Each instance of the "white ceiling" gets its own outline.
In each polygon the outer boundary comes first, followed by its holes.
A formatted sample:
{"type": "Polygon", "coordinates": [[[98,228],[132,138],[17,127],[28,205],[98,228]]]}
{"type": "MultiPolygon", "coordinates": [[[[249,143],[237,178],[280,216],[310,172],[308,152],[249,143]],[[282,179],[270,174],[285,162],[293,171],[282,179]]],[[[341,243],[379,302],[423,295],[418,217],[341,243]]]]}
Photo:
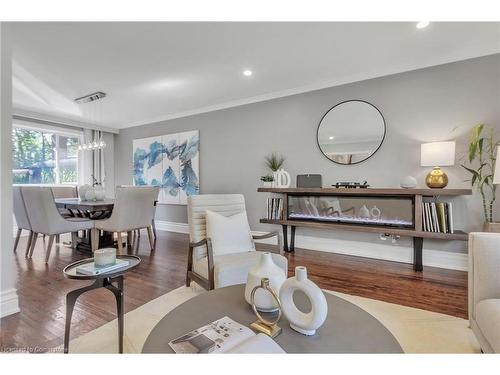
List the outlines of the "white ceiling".
{"type": "Polygon", "coordinates": [[[14,106],[18,109],[83,121],[87,118],[104,126],[122,128],[311,90],[500,52],[500,23],[432,23],[428,28],[417,30],[414,22],[398,23],[161,23],[18,23],[14,25],[14,106]],[[81,109],[72,99],[99,90],[109,94],[96,108],[81,109]],[[252,77],[242,76],[243,69],[252,69],[252,77]]]}

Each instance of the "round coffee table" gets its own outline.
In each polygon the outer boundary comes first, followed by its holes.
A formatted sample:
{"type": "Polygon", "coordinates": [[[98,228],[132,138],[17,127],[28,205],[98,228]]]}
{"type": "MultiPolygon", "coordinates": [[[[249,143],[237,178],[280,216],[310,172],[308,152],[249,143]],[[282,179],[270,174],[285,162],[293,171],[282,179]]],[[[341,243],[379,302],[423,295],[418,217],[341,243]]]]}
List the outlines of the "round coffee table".
{"type": "Polygon", "coordinates": [[[138,256],[130,255],[117,255],[116,258],[127,261],[127,266],[114,271],[97,275],[86,275],[77,273],[76,267],[95,261],[93,258],[83,259],[70,264],[63,269],[63,273],[66,278],[81,280],[95,280],[93,284],[70,292],[66,296],[66,314],[64,344],[64,353],[68,353],[69,349],[69,343],[71,320],[74,307],[79,296],[85,292],[99,288],[105,288],[109,290],[115,295],[117,306],[117,310],[119,342],[119,353],[123,353],[123,323],[124,319],[123,308],[123,297],[124,293],[123,280],[124,273],[138,266],[141,260],[138,256]],[[116,287],[113,283],[117,283],[116,287]]]}
{"type": "MultiPolygon", "coordinates": [[[[389,330],[370,314],[357,306],[339,297],[325,293],[328,304],[328,316],[323,326],[319,328],[315,336],[305,336],[291,329],[284,316],[278,324],[282,329],[281,334],[274,339],[287,353],[403,353],[401,346],[389,330]]],[[[142,353],[174,353],[168,343],[173,340],[193,330],[226,316],[246,326],[250,326],[257,318],[244,297],[244,285],[237,285],[218,289],[204,293],[185,302],[167,314],[154,328],[148,337],[143,347],[142,353]]],[[[305,312],[308,308],[308,301],[304,295],[296,293],[294,297],[297,306],[305,312]]]]}

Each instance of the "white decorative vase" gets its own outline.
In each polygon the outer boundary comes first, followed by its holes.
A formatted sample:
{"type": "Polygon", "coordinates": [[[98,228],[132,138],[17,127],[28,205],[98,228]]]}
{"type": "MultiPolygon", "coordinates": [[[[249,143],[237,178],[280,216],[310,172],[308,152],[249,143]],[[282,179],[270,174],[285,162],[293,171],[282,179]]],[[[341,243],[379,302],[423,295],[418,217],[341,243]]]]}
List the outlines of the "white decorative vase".
{"type": "Polygon", "coordinates": [[[363,205],[359,210],[358,215],[362,218],[371,218],[371,214],[369,209],[365,206],[367,205],[363,205]]]}
{"type": "Polygon", "coordinates": [[[84,201],[86,200],[86,198],[85,196],[88,189],[92,187],[91,186],[87,184],[85,185],[83,185],[78,188],[78,193],[81,200],[84,201]]]}
{"type": "Polygon", "coordinates": [[[315,334],[317,329],[323,324],[327,317],[328,307],[326,299],[323,293],[319,287],[307,278],[307,271],[306,267],[299,266],[295,268],[295,276],[290,278],[285,281],[280,290],[279,295],[282,307],[282,312],[290,323],[290,327],[299,333],[310,336],[315,334]],[[296,291],[300,291],[304,293],[310,301],[311,309],[307,314],[298,309],[294,303],[293,296],[296,291]]]}
{"type": "Polygon", "coordinates": [[[406,176],[402,178],[400,182],[400,186],[407,189],[414,188],[417,186],[417,180],[412,176],[406,176]]]}
{"type": "Polygon", "coordinates": [[[95,199],[95,200],[99,201],[103,201],[105,198],[105,191],[102,185],[97,185],[94,187],[95,199]]]}
{"type": "Polygon", "coordinates": [[[274,182],[274,186],[272,187],[281,188],[288,188],[291,184],[291,177],[289,173],[283,169],[282,168],[277,171],[273,172],[274,182]]]}
{"type": "MultiPolygon", "coordinates": [[[[245,298],[248,303],[251,304],[251,295],[252,291],[256,286],[261,285],[262,278],[268,278],[270,287],[277,293],[279,293],[279,291],[286,278],[285,272],[273,262],[271,253],[267,252],[262,253],[258,264],[249,271],[245,291],[245,298]]],[[[277,311],[278,305],[270,293],[264,290],[260,289],[256,291],[254,300],[257,310],[264,312],[270,312],[277,311]]]]}
{"type": "Polygon", "coordinates": [[[90,201],[95,201],[95,192],[94,187],[90,187],[86,190],[85,195],[85,200],[90,201]]]}
{"type": "Polygon", "coordinates": [[[376,220],[380,220],[382,211],[376,206],[374,206],[370,211],[371,217],[376,220]]]}

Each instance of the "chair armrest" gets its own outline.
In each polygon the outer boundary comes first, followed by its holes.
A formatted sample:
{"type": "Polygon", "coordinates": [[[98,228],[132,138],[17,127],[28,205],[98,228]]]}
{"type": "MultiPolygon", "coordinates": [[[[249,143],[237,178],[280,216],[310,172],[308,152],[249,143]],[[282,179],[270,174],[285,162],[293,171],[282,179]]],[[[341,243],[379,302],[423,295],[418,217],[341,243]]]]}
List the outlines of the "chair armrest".
{"type": "Polygon", "coordinates": [[[275,232],[271,232],[261,235],[252,235],[252,237],[254,240],[258,240],[270,238],[277,236],[278,236],[279,239],[279,234],[281,234],[277,231],[273,231],[275,232]]]}
{"type": "Polygon", "coordinates": [[[212,242],[210,238],[206,238],[196,242],[190,242],[189,245],[188,263],[188,267],[192,266],[193,262],[193,252],[194,248],[205,245],[207,250],[207,255],[208,275],[209,275],[208,279],[209,289],[214,289],[214,264],[213,253],[212,242]]]}
{"type": "Polygon", "coordinates": [[[208,239],[206,238],[196,242],[191,242],[189,243],[189,247],[192,248],[198,247],[204,245],[206,245],[208,243],[208,239]]]}

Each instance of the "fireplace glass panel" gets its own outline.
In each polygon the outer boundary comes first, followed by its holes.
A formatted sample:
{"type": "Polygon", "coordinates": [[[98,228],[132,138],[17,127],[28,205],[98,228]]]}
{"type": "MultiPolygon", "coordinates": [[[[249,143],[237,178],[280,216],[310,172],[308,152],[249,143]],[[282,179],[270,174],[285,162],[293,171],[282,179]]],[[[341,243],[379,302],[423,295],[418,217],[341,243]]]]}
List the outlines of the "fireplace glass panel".
{"type": "Polygon", "coordinates": [[[414,227],[413,216],[413,203],[411,198],[375,197],[317,196],[289,196],[288,205],[288,220],[306,220],[326,222],[333,222],[351,224],[360,224],[381,226],[402,227],[414,227]]]}

